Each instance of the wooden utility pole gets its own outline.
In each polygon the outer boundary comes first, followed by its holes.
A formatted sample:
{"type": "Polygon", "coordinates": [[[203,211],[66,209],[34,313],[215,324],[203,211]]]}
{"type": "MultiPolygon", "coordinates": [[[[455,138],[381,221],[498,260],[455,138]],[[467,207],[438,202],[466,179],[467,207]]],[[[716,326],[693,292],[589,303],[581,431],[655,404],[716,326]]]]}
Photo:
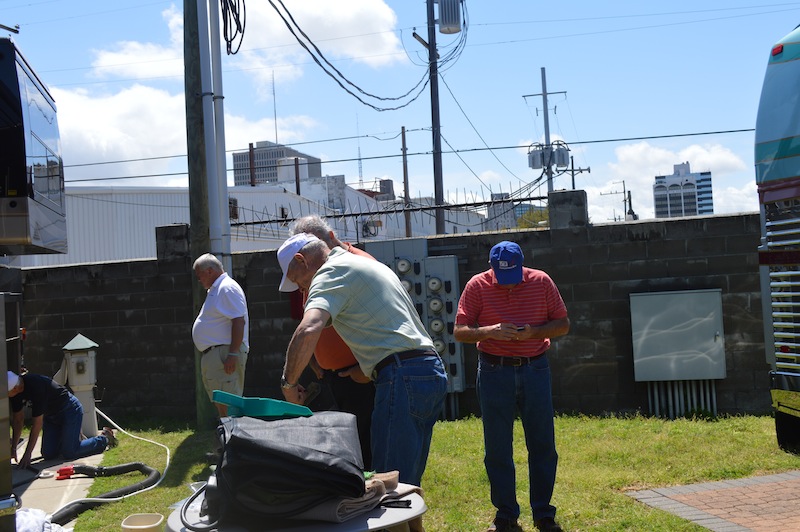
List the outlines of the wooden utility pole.
{"type": "Polygon", "coordinates": [[[434,14],[434,0],[427,0],[428,44],[429,80],[431,99],[433,159],[434,192],[435,214],[435,226],[437,234],[445,234],[444,201],[443,175],[442,162],[441,136],[438,83],[438,54],[436,48],[436,20],[434,14]]]}
{"type": "MultiPolygon", "coordinates": [[[[623,180],[621,181],[614,182],[611,184],[622,184],[623,192],[617,191],[613,191],[605,193],[600,193],[601,196],[608,195],[622,194],[623,198],[623,202],[624,210],[622,218],[624,220],[628,211],[628,204],[629,196],[627,193],[625,186],[625,181],[623,180]]],[[[616,215],[614,209],[613,221],[619,221],[616,215]]]]}
{"type": "Polygon", "coordinates": [[[574,168],[574,158],[570,155],[570,169],[569,171],[571,175],[572,179],[571,184],[572,182],[572,190],[575,190],[576,187],[575,182],[575,175],[581,173],[585,171],[590,173],[591,171],[590,167],[584,168],[574,168]]]}
{"type": "Polygon", "coordinates": [[[401,130],[402,146],[403,179],[404,187],[404,212],[406,237],[412,237],[411,218],[411,214],[409,210],[410,205],[409,184],[408,179],[407,156],[406,135],[405,126],[402,126],[401,130]]]}
{"type": "MultiPolygon", "coordinates": [[[[205,150],[201,74],[200,69],[199,31],[197,2],[189,0],[184,3],[184,63],[186,123],[190,211],[189,245],[192,261],[210,250],[209,221],[208,216],[209,210],[207,190],[207,170],[205,150]]],[[[198,428],[212,428],[218,415],[206,392],[202,379],[200,362],[202,355],[195,349],[195,369],[196,419],[198,428]]],[[[206,290],[197,282],[192,271],[193,285],[193,308],[195,317],[199,312],[206,297],[206,290]]]]}

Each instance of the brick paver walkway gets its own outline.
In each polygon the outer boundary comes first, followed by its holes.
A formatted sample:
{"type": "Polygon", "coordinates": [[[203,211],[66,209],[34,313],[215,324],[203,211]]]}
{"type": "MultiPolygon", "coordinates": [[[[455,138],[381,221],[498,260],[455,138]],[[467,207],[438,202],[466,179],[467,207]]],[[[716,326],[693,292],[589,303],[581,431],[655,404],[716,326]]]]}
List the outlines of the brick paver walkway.
{"type": "Polygon", "coordinates": [[[715,532],[800,532],[800,470],[780,474],[726,481],[712,482],[669,488],[661,488],[629,492],[630,496],[650,506],[664,510],[684,518],[715,532]]]}

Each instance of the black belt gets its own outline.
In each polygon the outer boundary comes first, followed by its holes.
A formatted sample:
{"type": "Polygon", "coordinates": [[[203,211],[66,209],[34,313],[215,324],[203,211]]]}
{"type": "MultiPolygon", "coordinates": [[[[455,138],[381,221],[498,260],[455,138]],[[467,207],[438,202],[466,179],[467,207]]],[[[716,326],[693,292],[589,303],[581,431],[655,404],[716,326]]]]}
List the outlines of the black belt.
{"type": "Polygon", "coordinates": [[[358,366],[358,364],[354,364],[349,366],[348,366],[337,369],[322,369],[324,375],[325,374],[329,374],[333,375],[338,376],[339,373],[345,371],[352,369],[354,367],[358,366]]]}
{"type": "Polygon", "coordinates": [[[226,344],[219,344],[217,345],[211,346],[206,349],[203,352],[202,350],[202,354],[206,354],[207,353],[213,349],[224,345],[226,344]]]}
{"type": "Polygon", "coordinates": [[[526,365],[533,361],[537,360],[542,357],[545,353],[530,357],[500,356],[493,355],[485,352],[479,351],[481,358],[488,363],[495,365],[520,367],[518,366],[526,365]]]}
{"type": "Polygon", "coordinates": [[[386,367],[392,364],[396,364],[402,361],[425,356],[438,356],[438,353],[433,349],[415,349],[391,354],[382,360],[375,366],[374,371],[377,373],[386,367]]]}

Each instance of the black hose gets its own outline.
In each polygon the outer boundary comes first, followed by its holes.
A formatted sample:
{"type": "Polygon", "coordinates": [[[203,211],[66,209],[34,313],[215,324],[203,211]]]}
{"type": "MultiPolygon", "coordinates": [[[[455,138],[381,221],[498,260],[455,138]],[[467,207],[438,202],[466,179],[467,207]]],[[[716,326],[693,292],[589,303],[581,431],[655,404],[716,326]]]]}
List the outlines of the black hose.
{"type": "MultiPolygon", "coordinates": [[[[95,497],[95,499],[113,499],[139,491],[155,484],[161,476],[160,472],[140,462],[135,462],[116,466],[104,467],[95,467],[83,465],[73,465],[74,472],[93,477],[118,475],[138,470],[144,474],[149,474],[146,479],[133,485],[113,490],[95,497]]],[[[82,512],[110,501],[85,501],[76,501],[65,506],[51,516],[51,522],[60,525],[64,525],[76,518],[82,512]]]]}

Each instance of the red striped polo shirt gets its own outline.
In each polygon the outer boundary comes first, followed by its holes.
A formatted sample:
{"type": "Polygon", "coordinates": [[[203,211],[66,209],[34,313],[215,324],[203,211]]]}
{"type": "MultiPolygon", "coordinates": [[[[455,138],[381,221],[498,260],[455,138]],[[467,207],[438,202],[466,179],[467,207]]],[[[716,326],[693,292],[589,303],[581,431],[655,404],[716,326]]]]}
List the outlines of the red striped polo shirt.
{"type": "MultiPolygon", "coordinates": [[[[456,325],[485,326],[506,322],[522,326],[528,324],[534,326],[545,324],[550,321],[567,317],[566,307],[556,285],[546,273],[540,270],[523,267],[523,281],[509,290],[506,286],[497,284],[493,270],[489,269],[472,277],[467,283],[460,297],[456,319],[456,325]]],[[[504,341],[493,339],[487,339],[476,343],[479,350],[498,356],[536,356],[547,350],[550,345],[550,339],[533,339],[518,341],[504,341]]]]}

